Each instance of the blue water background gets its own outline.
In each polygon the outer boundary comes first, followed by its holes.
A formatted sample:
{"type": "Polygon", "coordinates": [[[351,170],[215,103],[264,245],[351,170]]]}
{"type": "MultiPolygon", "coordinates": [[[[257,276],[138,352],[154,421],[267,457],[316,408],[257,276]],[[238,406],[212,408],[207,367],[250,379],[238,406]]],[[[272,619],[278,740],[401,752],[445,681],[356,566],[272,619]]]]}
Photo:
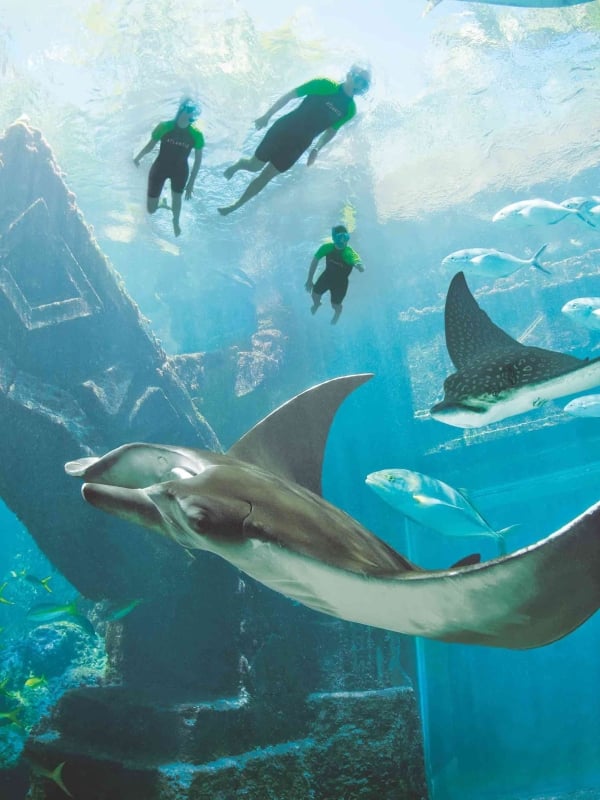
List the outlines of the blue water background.
{"type": "MultiPolygon", "coordinates": [[[[376,377],[347,400],[334,423],[325,461],[324,494],[416,562],[430,568],[445,567],[473,549],[472,542],[446,541],[407,524],[363,485],[367,472],[388,467],[419,468],[435,462],[436,477],[455,484],[462,473],[482,512],[496,528],[518,523],[509,548],[525,546],[552,532],[598,500],[597,457],[585,441],[596,421],[560,421],[565,442],[574,443],[581,459],[565,472],[560,457],[539,459],[519,442],[519,425],[501,434],[493,463],[477,464],[478,448],[469,437],[425,417],[451,368],[443,343],[443,302],[450,278],[439,266],[444,255],[460,247],[494,247],[524,256],[549,243],[545,258],[554,264],[551,277],[529,270],[495,284],[480,278],[470,282],[491,318],[515,337],[534,326],[527,343],[581,355],[598,355],[598,339],[561,319],[560,305],[575,295],[598,295],[599,234],[573,219],[543,230],[502,228],[489,220],[506,203],[539,195],[554,200],[598,193],[598,4],[557,12],[500,11],[446,0],[421,23],[419,3],[384,3],[370,16],[363,4],[325,4],[306,13],[284,3],[276,19],[258,4],[183,3],[165,13],[165,3],[65,3],[55,10],[61,29],[44,13],[26,23],[13,3],[3,24],[1,62],[7,85],[0,100],[0,121],[4,127],[23,114],[46,136],[94,234],[169,353],[256,349],[264,358],[239,379],[239,395],[270,381],[278,387],[263,409],[265,414],[307,385],[350,372],[373,371],[376,377]],[[220,219],[215,208],[236,198],[247,183],[242,173],[227,185],[220,173],[240,153],[250,154],[260,138],[251,123],[278,96],[317,73],[340,77],[355,58],[372,62],[375,79],[371,94],[358,102],[361,117],[339,135],[310,171],[302,163],[229,219],[220,219]],[[184,205],[181,240],[174,241],[168,215],[146,220],[143,205],[149,157],[137,171],[130,162],[158,120],[167,118],[184,92],[201,98],[207,147],[193,202],[184,205]],[[340,323],[332,328],[327,305],[313,319],[303,285],[313,252],[339,218],[347,220],[368,271],[354,274],[340,323]],[[271,377],[281,372],[288,376],[285,388],[271,377]]],[[[419,685],[429,784],[433,800],[500,800],[555,795],[600,787],[599,618],[595,618],[561,642],[539,650],[520,653],[419,641],[419,685]]],[[[28,567],[43,572],[46,564],[16,520],[4,510],[0,562],[4,576],[25,558],[28,567]]],[[[218,434],[227,447],[254,422],[233,417],[218,434]]],[[[532,415],[531,424],[560,416],[560,401],[532,415]]],[[[492,542],[477,544],[485,558],[496,555],[492,542]]]]}

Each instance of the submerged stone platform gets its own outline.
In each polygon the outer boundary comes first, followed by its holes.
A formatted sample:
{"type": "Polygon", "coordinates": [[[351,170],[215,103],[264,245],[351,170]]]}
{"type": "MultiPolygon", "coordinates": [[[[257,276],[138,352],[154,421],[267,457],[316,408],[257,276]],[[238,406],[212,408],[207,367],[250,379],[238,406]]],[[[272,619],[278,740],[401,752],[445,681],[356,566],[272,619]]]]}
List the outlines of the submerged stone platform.
{"type": "MultiPolygon", "coordinates": [[[[427,796],[421,748],[420,723],[413,691],[405,686],[378,691],[312,694],[297,708],[267,709],[249,701],[236,699],[207,703],[185,703],[157,706],[150,697],[135,697],[119,688],[75,690],[64,697],[28,744],[27,756],[51,769],[60,761],[66,761],[62,776],[65,785],[76,798],[126,798],[130,800],[259,800],[353,800],[422,800],[427,796]]],[[[62,791],[42,777],[37,777],[28,796],[29,800],[53,800],[62,791]]]]}

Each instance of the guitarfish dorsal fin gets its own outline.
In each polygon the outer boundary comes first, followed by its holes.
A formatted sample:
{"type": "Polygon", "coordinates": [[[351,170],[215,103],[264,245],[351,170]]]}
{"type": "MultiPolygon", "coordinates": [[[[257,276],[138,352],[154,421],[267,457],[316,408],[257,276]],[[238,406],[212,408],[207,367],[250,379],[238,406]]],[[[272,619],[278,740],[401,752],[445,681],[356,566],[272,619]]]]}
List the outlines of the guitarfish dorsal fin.
{"type": "Polygon", "coordinates": [[[296,482],[321,496],[321,477],[324,451],[329,431],[334,415],[341,404],[352,391],[373,377],[372,372],[341,377],[326,381],[303,392],[282,405],[259,422],[236,442],[228,451],[228,455],[267,470],[277,475],[296,482]]]}

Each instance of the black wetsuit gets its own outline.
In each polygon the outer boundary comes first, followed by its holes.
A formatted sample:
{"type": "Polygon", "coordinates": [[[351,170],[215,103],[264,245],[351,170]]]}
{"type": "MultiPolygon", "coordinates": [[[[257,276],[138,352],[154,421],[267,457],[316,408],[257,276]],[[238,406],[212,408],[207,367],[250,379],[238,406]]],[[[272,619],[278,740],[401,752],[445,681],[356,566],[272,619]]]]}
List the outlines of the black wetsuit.
{"type": "Polygon", "coordinates": [[[268,131],[255,152],[255,156],[262,161],[272,163],[279,172],[283,172],[290,168],[309,147],[316,136],[331,127],[337,129],[355,114],[356,110],[354,100],[343,91],[342,85],[326,79],[317,79],[295,89],[299,96],[307,95],[298,107],[275,122],[268,131]]]}
{"type": "Polygon", "coordinates": [[[332,305],[340,305],[345,297],[348,288],[349,276],[354,266],[361,263],[359,255],[349,245],[342,249],[336,248],[334,244],[330,242],[321,246],[315,255],[316,260],[325,256],[326,262],[325,269],[313,286],[313,293],[320,295],[329,290],[332,305]]]}
{"type": "Polygon", "coordinates": [[[192,149],[200,149],[204,144],[203,134],[197,129],[190,126],[181,129],[174,121],[160,122],[152,133],[152,138],[160,141],[159,153],[150,170],[148,180],[148,197],[159,198],[166,179],[170,179],[172,192],[183,193],[189,174],[188,158],[192,149]]]}

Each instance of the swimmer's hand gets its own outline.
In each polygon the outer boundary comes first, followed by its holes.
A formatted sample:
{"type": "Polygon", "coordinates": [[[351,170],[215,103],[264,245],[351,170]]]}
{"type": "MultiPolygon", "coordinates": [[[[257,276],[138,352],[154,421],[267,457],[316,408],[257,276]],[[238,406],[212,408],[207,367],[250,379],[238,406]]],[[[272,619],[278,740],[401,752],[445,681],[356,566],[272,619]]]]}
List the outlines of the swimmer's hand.
{"type": "Polygon", "coordinates": [[[317,148],[312,148],[309,154],[307,161],[307,166],[311,166],[315,161],[317,157],[319,150],[318,152],[317,148]]]}
{"type": "Polygon", "coordinates": [[[139,167],[139,160],[137,157],[133,159],[133,162],[136,167],[139,167]]]}
{"type": "Polygon", "coordinates": [[[265,127],[268,123],[270,118],[270,115],[266,114],[262,116],[255,120],[255,125],[256,129],[261,129],[265,127]]]}
{"type": "Polygon", "coordinates": [[[190,200],[192,196],[194,187],[193,184],[188,183],[185,190],[185,198],[186,200],[190,200]]]}
{"type": "Polygon", "coordinates": [[[308,293],[311,293],[313,289],[314,285],[312,280],[308,279],[305,284],[305,288],[308,293]]]}

